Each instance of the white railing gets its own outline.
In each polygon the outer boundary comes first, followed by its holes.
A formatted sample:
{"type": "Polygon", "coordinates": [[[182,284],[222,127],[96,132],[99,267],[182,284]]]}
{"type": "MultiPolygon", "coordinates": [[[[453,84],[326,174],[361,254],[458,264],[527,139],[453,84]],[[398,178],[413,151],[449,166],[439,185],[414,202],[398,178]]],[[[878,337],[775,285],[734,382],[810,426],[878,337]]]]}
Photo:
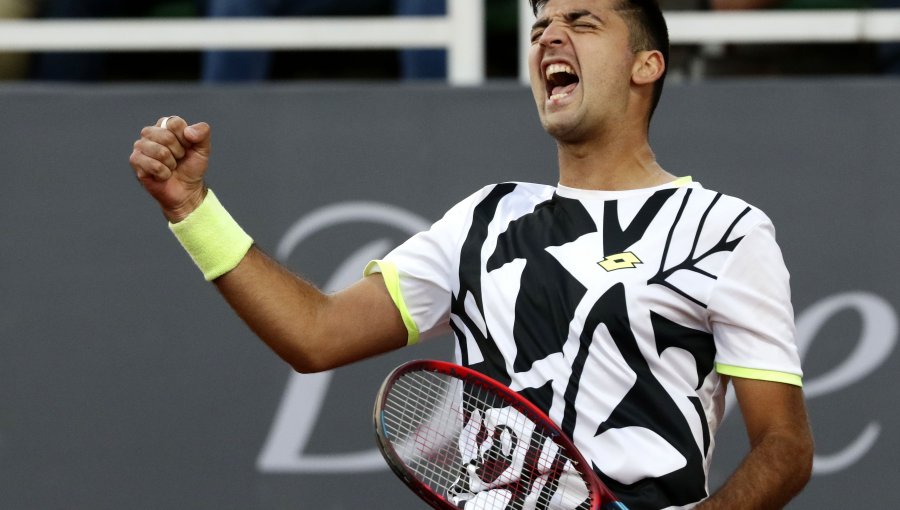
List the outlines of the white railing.
{"type": "MultiPolygon", "coordinates": [[[[353,49],[443,48],[448,50],[448,81],[455,85],[477,85],[485,80],[484,8],[482,0],[448,0],[448,15],[432,17],[292,18],[133,19],[52,21],[48,20],[0,20],[0,51],[181,51],[219,49],[353,49]]],[[[900,41],[900,14],[899,10],[694,12],[678,11],[666,13],[672,45],[712,45],[731,44],[881,42],[900,41]]],[[[527,53],[530,29],[533,19],[528,0],[520,0],[520,79],[527,82],[527,53]]]]}
{"type": "Polygon", "coordinates": [[[484,16],[482,0],[447,0],[447,16],[422,16],[317,18],[313,17],[289,18],[130,19],[28,20],[0,20],[0,51],[180,51],[222,49],[369,49],[442,48],[448,51],[448,81],[455,85],[475,85],[484,82],[484,16]]]}

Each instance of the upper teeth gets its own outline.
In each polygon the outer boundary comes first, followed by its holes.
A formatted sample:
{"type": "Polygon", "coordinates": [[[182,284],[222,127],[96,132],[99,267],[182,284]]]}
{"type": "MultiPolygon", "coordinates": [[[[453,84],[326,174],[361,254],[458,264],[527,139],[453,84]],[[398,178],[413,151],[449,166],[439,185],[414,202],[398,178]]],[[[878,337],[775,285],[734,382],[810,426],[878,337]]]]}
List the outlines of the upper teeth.
{"type": "Polygon", "coordinates": [[[560,73],[575,74],[575,73],[572,67],[566,64],[552,64],[546,67],[545,76],[548,78],[554,74],[560,73]]]}

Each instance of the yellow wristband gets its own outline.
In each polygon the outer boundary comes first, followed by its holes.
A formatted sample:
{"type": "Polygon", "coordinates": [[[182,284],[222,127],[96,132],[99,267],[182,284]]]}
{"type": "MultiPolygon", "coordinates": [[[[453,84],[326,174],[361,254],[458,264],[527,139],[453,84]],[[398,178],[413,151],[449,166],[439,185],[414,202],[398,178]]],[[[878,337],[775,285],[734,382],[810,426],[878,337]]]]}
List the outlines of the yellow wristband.
{"type": "Polygon", "coordinates": [[[212,190],[208,190],[206,196],[201,205],[183,220],[175,224],[169,223],[170,229],[200,269],[207,281],[211,281],[234,269],[243,258],[253,244],[253,240],[237,223],[218,200],[212,190]]]}

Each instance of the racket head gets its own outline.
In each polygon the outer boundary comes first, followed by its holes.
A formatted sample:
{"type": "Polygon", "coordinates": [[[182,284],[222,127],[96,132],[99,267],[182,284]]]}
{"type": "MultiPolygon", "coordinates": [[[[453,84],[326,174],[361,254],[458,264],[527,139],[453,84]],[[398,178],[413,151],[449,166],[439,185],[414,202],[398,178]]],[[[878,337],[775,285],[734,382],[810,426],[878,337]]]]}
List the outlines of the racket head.
{"type": "Polygon", "coordinates": [[[625,508],[594,474],[590,465],[555,423],[533,404],[504,385],[476,371],[450,363],[432,360],[417,360],[400,365],[387,376],[376,398],[374,421],[378,447],[393,472],[409,487],[433,508],[448,510],[461,508],[453,494],[460,489],[460,480],[469,490],[469,479],[478,484],[484,479],[493,480],[481,490],[505,490],[532,491],[537,486],[539,491],[565,489],[555,497],[584,499],[577,509],[625,508]],[[495,423],[504,423],[493,428],[495,437],[490,438],[491,444],[508,454],[514,450],[519,456],[479,451],[485,443],[483,420],[488,421],[490,415],[495,423]],[[472,445],[470,440],[476,433],[473,416],[477,411],[479,442],[472,445]],[[518,469],[519,479],[503,479],[518,469]],[[519,458],[518,468],[513,467],[508,458],[519,458]],[[571,485],[579,487],[566,495],[564,490],[571,485]],[[580,483],[572,484],[572,476],[580,477],[580,483]],[[477,461],[472,458],[473,449],[479,453],[477,461]],[[516,445],[509,448],[511,436],[516,445]],[[518,440],[527,437],[527,444],[518,440]],[[506,432],[498,434],[502,426],[506,432]],[[467,476],[477,474],[477,479],[467,476]]]}

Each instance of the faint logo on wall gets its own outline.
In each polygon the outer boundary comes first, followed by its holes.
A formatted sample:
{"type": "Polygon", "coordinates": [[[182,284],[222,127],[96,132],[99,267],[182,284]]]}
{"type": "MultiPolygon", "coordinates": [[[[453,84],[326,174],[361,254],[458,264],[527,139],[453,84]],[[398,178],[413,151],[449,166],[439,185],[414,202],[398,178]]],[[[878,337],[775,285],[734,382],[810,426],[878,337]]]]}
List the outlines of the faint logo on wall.
{"type": "MultiPolygon", "coordinates": [[[[828,371],[814,377],[805,377],[803,386],[806,399],[810,400],[836,392],[858,383],[874,373],[886,362],[896,346],[898,331],[898,320],[896,311],[887,300],[875,294],[862,291],[855,291],[832,295],[819,300],[796,317],[796,337],[801,359],[805,359],[814,347],[814,341],[829,321],[845,311],[855,313],[860,318],[860,330],[858,338],[847,340],[854,343],[852,352],[841,360],[839,364],[828,371]]],[[[813,474],[830,474],[845,470],[859,461],[874,447],[881,433],[881,426],[878,421],[867,417],[868,422],[854,439],[849,440],[844,447],[835,452],[819,452],[815,454],[813,474]]],[[[728,392],[728,411],[735,408],[734,393],[728,392]]]]}
{"type": "MultiPolygon", "coordinates": [[[[830,371],[803,383],[807,400],[829,394],[858,383],[876,371],[886,362],[896,346],[898,330],[897,313],[888,301],[872,293],[858,291],[834,295],[821,300],[805,310],[797,319],[797,340],[801,356],[805,357],[810,351],[814,340],[820,331],[832,317],[843,311],[854,311],[861,320],[860,332],[852,352],[830,371]]],[[[881,432],[879,421],[873,419],[863,429],[856,438],[838,452],[816,454],[814,461],[814,474],[828,474],[844,470],[853,465],[874,447],[881,432]]]]}

